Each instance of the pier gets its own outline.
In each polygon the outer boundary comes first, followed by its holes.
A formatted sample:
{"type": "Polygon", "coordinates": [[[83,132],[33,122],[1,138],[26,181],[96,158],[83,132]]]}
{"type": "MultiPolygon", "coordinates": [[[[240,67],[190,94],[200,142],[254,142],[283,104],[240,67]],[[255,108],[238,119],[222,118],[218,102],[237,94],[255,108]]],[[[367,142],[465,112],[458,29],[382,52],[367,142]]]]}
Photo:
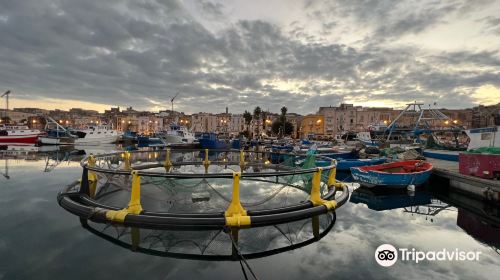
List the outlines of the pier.
{"type": "Polygon", "coordinates": [[[488,201],[500,202],[500,181],[496,180],[489,180],[462,174],[459,173],[459,166],[458,162],[441,160],[429,158],[427,160],[433,164],[434,168],[432,176],[430,180],[436,182],[447,181],[450,188],[469,194],[488,201]]]}

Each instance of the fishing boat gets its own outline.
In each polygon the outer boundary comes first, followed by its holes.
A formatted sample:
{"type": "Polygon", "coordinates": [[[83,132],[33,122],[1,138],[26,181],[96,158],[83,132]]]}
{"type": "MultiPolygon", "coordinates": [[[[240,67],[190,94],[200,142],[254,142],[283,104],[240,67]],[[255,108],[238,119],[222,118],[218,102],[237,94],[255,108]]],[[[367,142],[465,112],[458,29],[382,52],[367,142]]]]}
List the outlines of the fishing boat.
{"type": "MultiPolygon", "coordinates": [[[[337,163],[336,167],[337,171],[348,171],[353,167],[359,167],[375,165],[381,164],[386,162],[388,158],[382,157],[381,158],[361,159],[341,159],[337,160],[337,163]]],[[[320,167],[325,166],[329,166],[331,163],[331,161],[325,160],[316,160],[316,166],[320,167]]]]}
{"type": "Polygon", "coordinates": [[[228,147],[228,143],[222,140],[218,139],[217,135],[214,133],[203,133],[200,138],[199,141],[201,148],[206,149],[224,149],[228,147]]]}
{"type": "Polygon", "coordinates": [[[363,185],[370,187],[378,186],[383,187],[406,187],[412,185],[416,186],[421,185],[427,182],[432,172],[433,166],[428,162],[417,160],[410,160],[406,161],[402,161],[362,167],[351,167],[351,173],[355,181],[359,182],[363,185]]]}
{"type": "Polygon", "coordinates": [[[74,142],[77,145],[96,145],[109,144],[113,144],[117,142],[120,136],[118,131],[110,129],[104,125],[96,125],[92,126],[87,126],[86,128],[79,130],[72,130],[69,132],[73,135],[77,136],[74,142]]]}
{"type": "Polygon", "coordinates": [[[188,131],[187,127],[183,126],[174,123],[170,125],[170,129],[164,133],[158,134],[158,136],[162,137],[164,141],[168,144],[183,143],[191,143],[195,142],[196,138],[192,132],[188,131]]]}
{"type": "Polygon", "coordinates": [[[57,129],[51,129],[47,130],[47,134],[39,137],[39,142],[44,145],[73,145],[77,136],[70,134],[69,131],[56,128],[57,129]]]}
{"type": "Polygon", "coordinates": [[[468,150],[486,147],[500,147],[500,126],[493,126],[495,127],[478,128],[465,130],[465,132],[470,139],[470,141],[467,148],[470,149],[468,150]]]}
{"type": "Polygon", "coordinates": [[[138,147],[165,147],[167,144],[163,139],[162,137],[154,136],[150,136],[142,135],[137,137],[137,141],[138,147]]]}
{"type": "Polygon", "coordinates": [[[16,143],[35,144],[38,140],[38,138],[42,133],[39,129],[32,129],[27,126],[16,126],[0,125],[0,143],[16,143]]]}

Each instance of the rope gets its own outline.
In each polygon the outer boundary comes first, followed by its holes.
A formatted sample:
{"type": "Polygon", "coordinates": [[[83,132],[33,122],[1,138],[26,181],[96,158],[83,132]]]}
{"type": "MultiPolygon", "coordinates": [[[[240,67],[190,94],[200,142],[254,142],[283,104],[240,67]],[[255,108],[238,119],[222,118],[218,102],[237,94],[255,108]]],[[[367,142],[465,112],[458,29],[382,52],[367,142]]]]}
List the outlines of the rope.
{"type": "MultiPolygon", "coordinates": [[[[241,251],[238,245],[235,241],[231,233],[231,229],[229,228],[227,228],[232,244],[234,247],[237,253],[240,258],[240,262],[243,261],[247,268],[250,272],[254,279],[258,280],[259,279],[253,271],[241,252],[241,251]]],[[[245,276],[246,278],[246,273],[245,276]]]]}

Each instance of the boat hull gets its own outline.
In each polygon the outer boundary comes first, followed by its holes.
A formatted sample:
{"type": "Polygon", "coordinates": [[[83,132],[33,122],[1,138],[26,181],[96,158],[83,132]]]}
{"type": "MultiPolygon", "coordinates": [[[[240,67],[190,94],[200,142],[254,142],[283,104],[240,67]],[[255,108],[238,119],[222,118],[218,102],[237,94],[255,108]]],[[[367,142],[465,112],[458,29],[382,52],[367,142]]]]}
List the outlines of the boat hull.
{"type": "Polygon", "coordinates": [[[74,138],[66,137],[39,137],[39,141],[41,144],[48,145],[70,145],[75,143],[75,139],[74,138]]]}
{"type": "Polygon", "coordinates": [[[454,161],[458,162],[459,160],[459,152],[457,151],[437,150],[424,150],[423,152],[423,156],[425,157],[432,158],[449,161],[454,161]]]}
{"type": "Polygon", "coordinates": [[[430,167],[422,171],[414,172],[397,172],[391,173],[386,171],[376,170],[383,167],[392,168],[398,168],[409,167],[419,162],[420,161],[407,161],[405,162],[400,162],[370,166],[371,167],[352,167],[351,172],[353,179],[363,185],[370,187],[378,186],[381,187],[406,187],[409,185],[416,185],[416,186],[425,184],[428,180],[432,171],[432,165],[427,163],[430,167]]]}
{"type": "Polygon", "coordinates": [[[38,135],[20,135],[18,136],[14,135],[11,135],[7,136],[0,136],[0,143],[18,143],[29,144],[33,144],[37,143],[38,139],[38,135]]]}
{"type": "Polygon", "coordinates": [[[113,144],[117,142],[119,137],[119,135],[113,135],[111,136],[100,137],[84,138],[79,138],[75,139],[74,143],[78,145],[96,145],[109,144],[113,144]]]}
{"type": "MultiPolygon", "coordinates": [[[[339,159],[337,162],[337,168],[336,166],[337,171],[350,171],[351,166],[352,167],[357,167],[373,165],[385,163],[387,159],[385,158],[376,158],[372,159],[339,159]]],[[[331,161],[326,161],[322,160],[320,161],[316,161],[316,166],[329,166],[331,163],[331,161]]]]}

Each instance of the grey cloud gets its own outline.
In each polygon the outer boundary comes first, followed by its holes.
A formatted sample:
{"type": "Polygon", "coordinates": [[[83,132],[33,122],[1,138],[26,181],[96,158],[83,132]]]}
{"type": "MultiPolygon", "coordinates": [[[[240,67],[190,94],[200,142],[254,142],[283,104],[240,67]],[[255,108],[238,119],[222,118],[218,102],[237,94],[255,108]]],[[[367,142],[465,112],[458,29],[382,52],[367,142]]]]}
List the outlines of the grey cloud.
{"type": "MultiPolygon", "coordinates": [[[[400,101],[418,100],[433,101],[437,97],[445,99],[457,93],[466,97],[449,105],[466,106],[472,100],[466,96],[483,84],[498,85],[499,64],[498,52],[473,52],[466,50],[440,53],[420,51],[410,48],[385,48],[376,43],[354,48],[342,44],[306,42],[292,38],[281,26],[260,20],[241,20],[214,34],[192,17],[189,10],[178,1],[130,1],[126,2],[60,1],[2,1],[0,5],[1,15],[8,20],[0,20],[0,84],[15,91],[18,98],[46,97],[75,99],[123,106],[130,105],[145,109],[151,106],[147,98],[167,104],[168,97],[178,90],[182,92],[177,107],[190,113],[202,110],[217,112],[229,106],[231,111],[240,112],[258,105],[272,109],[286,105],[293,111],[304,113],[315,112],[319,106],[335,105],[342,101],[362,97],[366,100],[389,99],[400,101]],[[300,82],[300,86],[292,92],[265,82],[273,80],[285,82],[300,82]]],[[[351,8],[345,8],[368,24],[389,15],[385,9],[397,3],[389,1],[358,2],[354,1],[351,8]]],[[[435,14],[418,20],[423,22],[411,28],[417,32],[444,11],[437,9],[435,14]]],[[[390,27],[400,33],[409,32],[408,26],[413,20],[403,21],[390,27]]],[[[211,2],[201,2],[212,14],[221,11],[222,7],[211,2]]],[[[304,32],[299,21],[292,24],[296,32],[304,32]]],[[[450,6],[442,4],[442,10],[450,6]]]]}

